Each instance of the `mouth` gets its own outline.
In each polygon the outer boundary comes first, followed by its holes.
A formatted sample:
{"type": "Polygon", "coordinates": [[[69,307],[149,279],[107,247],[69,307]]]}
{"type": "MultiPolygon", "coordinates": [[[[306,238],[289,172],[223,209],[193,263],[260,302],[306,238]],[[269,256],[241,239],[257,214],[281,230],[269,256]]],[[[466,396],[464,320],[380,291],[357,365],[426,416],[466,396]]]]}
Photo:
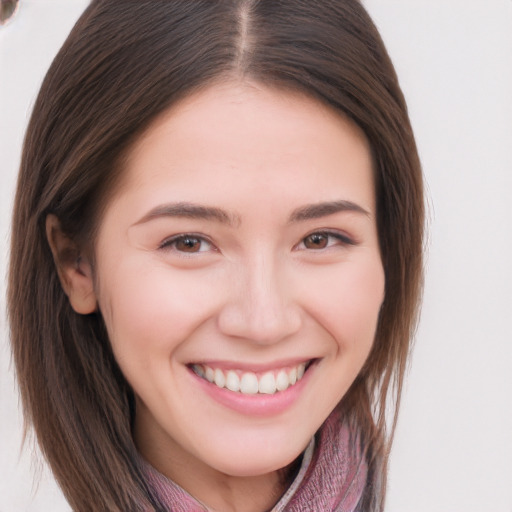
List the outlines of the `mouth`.
{"type": "Polygon", "coordinates": [[[235,393],[246,395],[274,395],[284,391],[296,385],[315,361],[314,359],[289,366],[275,369],[263,372],[249,371],[234,368],[230,369],[221,368],[206,364],[193,364],[189,365],[190,369],[199,377],[221,389],[225,389],[235,393]]]}

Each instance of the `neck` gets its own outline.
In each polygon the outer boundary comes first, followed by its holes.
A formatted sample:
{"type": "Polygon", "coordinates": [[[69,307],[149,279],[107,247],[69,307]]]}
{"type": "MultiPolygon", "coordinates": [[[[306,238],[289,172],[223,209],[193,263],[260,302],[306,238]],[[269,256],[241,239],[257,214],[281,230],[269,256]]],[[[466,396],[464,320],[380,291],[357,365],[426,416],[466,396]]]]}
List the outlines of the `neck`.
{"type": "Polygon", "coordinates": [[[160,473],[176,484],[212,512],[264,512],[271,509],[279,500],[289,486],[295,476],[300,465],[300,458],[282,470],[256,476],[247,476],[243,477],[228,475],[192,461],[177,463],[176,459],[173,459],[173,465],[168,464],[160,457],[152,457],[151,454],[142,452],[145,459],[160,473]]]}
{"type": "Polygon", "coordinates": [[[186,489],[187,483],[176,482],[191,494],[199,501],[205,504],[209,510],[217,512],[263,512],[272,508],[286,490],[278,474],[274,473],[252,477],[234,477],[227,475],[215,475],[215,478],[198,479],[192,488],[186,489]]]}
{"type": "Polygon", "coordinates": [[[165,443],[155,443],[155,439],[159,437],[155,431],[149,436],[141,434],[136,425],[134,431],[135,442],[139,451],[145,460],[149,462],[153,468],[180,487],[196,500],[213,512],[264,512],[270,510],[279,500],[291,483],[300,467],[301,456],[283,469],[255,476],[234,476],[226,474],[211,467],[183,450],[179,445],[174,444],[168,437],[165,443]],[[173,444],[172,448],[169,443],[173,444]]]}

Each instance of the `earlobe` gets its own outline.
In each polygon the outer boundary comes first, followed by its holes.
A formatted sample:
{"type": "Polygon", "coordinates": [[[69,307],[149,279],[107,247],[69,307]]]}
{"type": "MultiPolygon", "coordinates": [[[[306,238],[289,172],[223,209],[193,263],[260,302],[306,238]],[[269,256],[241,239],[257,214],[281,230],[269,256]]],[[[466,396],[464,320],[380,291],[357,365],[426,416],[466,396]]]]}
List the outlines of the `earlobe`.
{"type": "Polygon", "coordinates": [[[57,217],[50,213],[46,218],[46,232],[47,238],[62,287],[68,298],[73,309],[80,314],[89,314],[97,311],[97,301],[94,289],[94,283],[92,269],[90,263],[82,253],[79,246],[68,236],[62,231],[60,223],[57,217]]]}

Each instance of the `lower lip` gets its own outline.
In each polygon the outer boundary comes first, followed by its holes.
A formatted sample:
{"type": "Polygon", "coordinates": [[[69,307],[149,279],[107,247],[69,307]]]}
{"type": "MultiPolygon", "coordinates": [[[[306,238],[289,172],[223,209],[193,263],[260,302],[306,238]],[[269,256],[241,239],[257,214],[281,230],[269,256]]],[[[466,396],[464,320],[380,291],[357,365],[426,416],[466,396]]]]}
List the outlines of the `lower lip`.
{"type": "Polygon", "coordinates": [[[308,383],[314,370],[315,364],[311,364],[300,380],[286,390],[277,392],[274,394],[244,394],[240,392],[234,392],[225,388],[221,388],[198,376],[193,370],[189,369],[191,375],[195,381],[206,394],[220,404],[241,414],[255,416],[269,416],[276,415],[283,412],[292,406],[298,399],[300,395],[308,383]]]}

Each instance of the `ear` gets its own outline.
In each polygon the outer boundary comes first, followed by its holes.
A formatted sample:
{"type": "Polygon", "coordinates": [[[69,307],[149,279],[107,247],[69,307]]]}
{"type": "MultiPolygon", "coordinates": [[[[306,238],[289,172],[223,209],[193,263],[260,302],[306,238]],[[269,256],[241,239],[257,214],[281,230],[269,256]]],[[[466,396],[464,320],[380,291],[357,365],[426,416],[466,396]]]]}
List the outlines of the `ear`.
{"type": "Polygon", "coordinates": [[[62,287],[68,298],[73,309],[80,314],[90,314],[97,310],[97,300],[94,288],[92,268],[86,257],[82,253],[79,246],[70,237],[63,233],[59,220],[55,215],[49,214],[46,218],[46,233],[49,245],[51,249],[58,274],[62,287]]]}

